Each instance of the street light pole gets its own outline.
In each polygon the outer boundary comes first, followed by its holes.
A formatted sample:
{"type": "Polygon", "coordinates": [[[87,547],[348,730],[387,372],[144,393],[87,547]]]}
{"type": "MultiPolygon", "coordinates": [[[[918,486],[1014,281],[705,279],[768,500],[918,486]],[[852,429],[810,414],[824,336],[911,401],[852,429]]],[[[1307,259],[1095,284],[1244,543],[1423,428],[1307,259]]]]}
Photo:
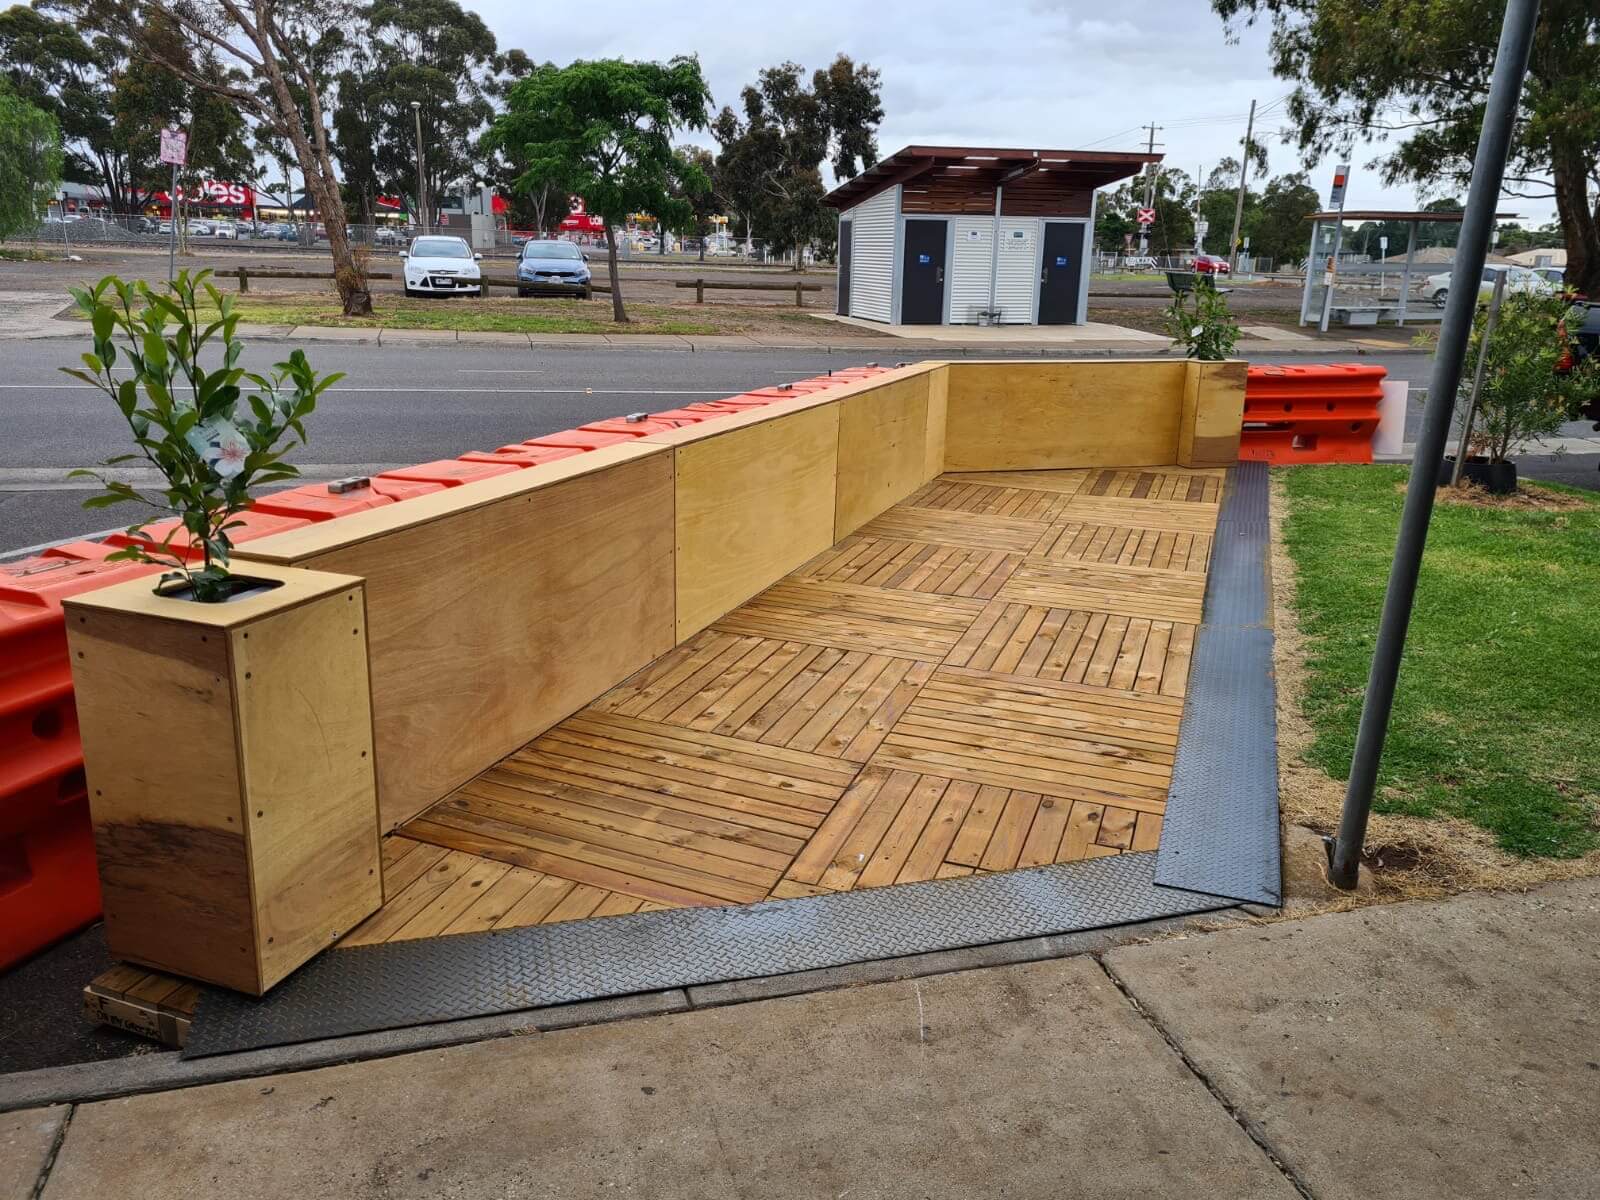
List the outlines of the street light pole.
{"type": "Polygon", "coordinates": [[[427,234],[427,199],[425,193],[425,183],[422,134],[420,119],[420,102],[413,100],[409,103],[414,115],[416,143],[417,194],[419,233],[427,234]]]}
{"type": "Polygon", "coordinates": [[[1365,695],[1337,839],[1329,844],[1329,881],[1348,891],[1356,886],[1361,853],[1392,708],[1399,670],[1445,447],[1479,294],[1479,287],[1538,14],[1538,0],[1509,0],[1502,29],[1444,313],[1432,368],[1422,430],[1414,454],[1392,566],[1365,695]]]}

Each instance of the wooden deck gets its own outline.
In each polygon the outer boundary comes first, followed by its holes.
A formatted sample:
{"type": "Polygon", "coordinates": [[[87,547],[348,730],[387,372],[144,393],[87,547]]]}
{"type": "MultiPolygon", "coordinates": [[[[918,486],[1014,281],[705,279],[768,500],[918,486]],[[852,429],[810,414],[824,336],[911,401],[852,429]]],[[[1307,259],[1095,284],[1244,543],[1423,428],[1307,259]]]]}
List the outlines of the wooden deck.
{"type": "MultiPolygon", "coordinates": [[[[1026,867],[1157,847],[1224,472],[1165,468],[982,473],[941,477],[454,792],[384,841],[385,906],[341,940],[345,946],[514,927],[672,907],[744,903],[1026,867]]],[[[90,989],[92,1013],[117,1023],[172,1029],[193,1001],[183,982],[121,966],[90,989]]]]}
{"type": "Polygon", "coordinates": [[[447,797],[388,840],[389,900],[345,945],[670,907],[738,903],[995,871],[1157,846],[1224,472],[1160,468],[945,475],[447,797]]]}

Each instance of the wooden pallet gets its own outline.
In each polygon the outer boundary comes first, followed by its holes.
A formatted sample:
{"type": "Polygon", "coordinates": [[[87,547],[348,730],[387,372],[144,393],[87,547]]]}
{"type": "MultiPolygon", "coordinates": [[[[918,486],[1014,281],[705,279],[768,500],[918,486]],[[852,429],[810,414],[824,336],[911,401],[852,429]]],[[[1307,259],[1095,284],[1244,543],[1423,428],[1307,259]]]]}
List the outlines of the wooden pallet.
{"type": "MultiPolygon", "coordinates": [[[[384,842],[385,906],[342,941],[342,946],[534,925],[669,907],[747,903],[1070,861],[1157,847],[1218,509],[1222,470],[1147,469],[964,474],[936,480],[432,806],[384,842]]],[[[196,991],[180,981],[121,966],[85,989],[91,1017],[178,1044],[196,991]]]]}

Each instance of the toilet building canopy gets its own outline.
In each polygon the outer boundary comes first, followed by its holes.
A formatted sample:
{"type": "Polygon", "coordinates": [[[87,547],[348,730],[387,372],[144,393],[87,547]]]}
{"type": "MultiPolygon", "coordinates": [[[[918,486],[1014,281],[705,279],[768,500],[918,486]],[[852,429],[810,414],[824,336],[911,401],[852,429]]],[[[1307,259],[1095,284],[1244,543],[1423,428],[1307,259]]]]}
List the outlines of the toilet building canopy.
{"type": "Polygon", "coordinates": [[[1003,216],[1088,214],[1094,190],[1133,176],[1163,156],[1151,153],[940,146],[908,146],[890,155],[856,177],[837,186],[825,199],[826,204],[844,211],[898,184],[902,186],[902,212],[993,214],[998,187],[1003,216]]]}

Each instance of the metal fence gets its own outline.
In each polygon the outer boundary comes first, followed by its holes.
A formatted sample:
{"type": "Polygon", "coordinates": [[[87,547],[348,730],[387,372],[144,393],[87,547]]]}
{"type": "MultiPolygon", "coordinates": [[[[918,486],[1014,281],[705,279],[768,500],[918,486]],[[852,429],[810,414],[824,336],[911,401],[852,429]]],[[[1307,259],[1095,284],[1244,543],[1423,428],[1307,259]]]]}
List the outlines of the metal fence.
{"type": "MultiPolygon", "coordinates": [[[[497,226],[474,237],[470,217],[449,212],[425,228],[400,222],[346,225],[349,240],[377,255],[404,250],[413,238],[426,234],[463,236],[485,257],[515,258],[528,239],[556,236],[580,245],[589,257],[599,259],[607,254],[603,234],[546,234],[497,226]]],[[[31,231],[13,238],[13,242],[65,253],[84,248],[166,248],[173,236],[171,221],[163,216],[98,214],[47,216],[31,231]]],[[[177,235],[181,247],[190,251],[215,248],[272,254],[329,248],[326,226],[320,222],[192,216],[180,220],[177,235]]],[[[617,237],[619,259],[630,262],[671,261],[776,264],[793,262],[793,247],[770,251],[759,239],[668,237],[665,248],[653,233],[619,229],[617,237]]],[[[808,251],[807,263],[819,261],[808,251]]]]}

